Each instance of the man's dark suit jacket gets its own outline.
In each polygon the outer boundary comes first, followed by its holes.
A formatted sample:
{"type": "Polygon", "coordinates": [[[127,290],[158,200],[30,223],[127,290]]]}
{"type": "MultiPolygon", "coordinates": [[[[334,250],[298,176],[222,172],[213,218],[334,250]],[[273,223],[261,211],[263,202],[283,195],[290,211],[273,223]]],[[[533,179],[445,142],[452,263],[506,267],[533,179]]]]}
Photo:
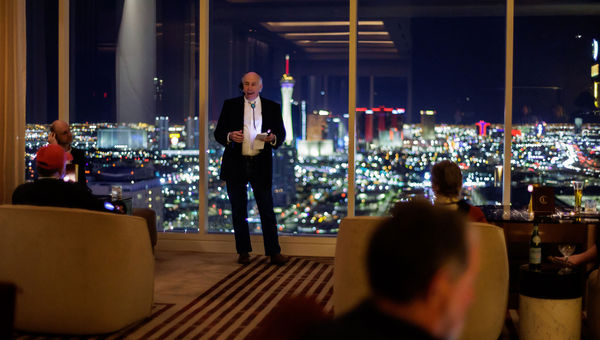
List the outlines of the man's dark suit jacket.
{"type": "MultiPolygon", "coordinates": [[[[239,176],[239,170],[243,168],[242,147],[242,143],[228,142],[227,139],[228,132],[243,130],[244,120],[244,96],[229,99],[224,102],[218,122],[214,132],[215,139],[225,147],[222,159],[220,178],[226,181],[239,176]]],[[[276,135],[276,143],[273,147],[270,143],[265,143],[264,149],[259,153],[257,161],[261,168],[260,173],[266,176],[266,180],[270,182],[272,179],[272,149],[276,149],[284,142],[286,134],[283,122],[280,105],[270,100],[260,97],[261,102],[262,126],[261,132],[266,132],[270,129],[272,134],[276,135]]]]}
{"type": "Polygon", "coordinates": [[[42,178],[33,182],[25,183],[17,187],[13,193],[12,200],[12,204],[21,204],[43,206],[50,206],[87,209],[101,211],[106,211],[102,202],[94,198],[87,188],[78,183],[69,183],[59,179],[49,178],[42,178]]]}

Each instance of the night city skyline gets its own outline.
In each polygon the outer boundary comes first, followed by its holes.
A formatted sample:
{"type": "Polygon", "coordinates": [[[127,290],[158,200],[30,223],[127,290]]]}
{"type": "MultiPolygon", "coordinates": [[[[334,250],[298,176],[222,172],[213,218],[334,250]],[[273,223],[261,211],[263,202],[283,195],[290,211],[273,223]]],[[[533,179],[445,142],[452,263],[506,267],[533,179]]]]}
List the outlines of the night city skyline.
{"type": "MultiPolygon", "coordinates": [[[[156,209],[158,231],[199,232],[198,207],[200,194],[207,194],[207,232],[231,232],[230,208],[224,183],[217,178],[223,149],[213,138],[213,129],[225,99],[242,95],[238,87],[242,74],[253,69],[263,77],[263,97],[282,102],[281,79],[294,78],[293,93],[289,104],[293,139],[274,153],[273,192],[279,232],[290,234],[335,234],[342,218],[347,215],[347,181],[349,133],[355,129],[348,126],[348,8],[341,5],[332,17],[316,11],[327,2],[287,3],[267,12],[268,1],[241,3],[223,0],[211,1],[208,84],[198,83],[198,3],[192,0],[174,2],[156,0],[156,6],[135,2],[133,13],[151,15],[123,16],[123,1],[87,0],[72,3],[69,118],[75,137],[75,146],[86,150],[88,159],[88,183],[96,195],[107,194],[111,185],[120,184],[135,206],[156,209]],[[208,113],[199,118],[197,100],[200,89],[208,91],[208,113]],[[207,169],[200,168],[199,152],[207,152],[207,169]],[[200,193],[199,180],[207,176],[208,192],[200,193]],[[207,130],[199,131],[199,119],[207,118],[207,130]],[[201,138],[207,137],[206,150],[198,150],[201,138]],[[289,75],[285,67],[286,54],[290,56],[289,75]]],[[[458,163],[464,174],[464,196],[476,205],[493,206],[501,203],[501,176],[497,173],[503,156],[505,24],[502,7],[458,8],[449,11],[438,2],[413,7],[423,12],[412,17],[402,12],[388,13],[380,1],[360,3],[368,17],[359,16],[356,109],[356,215],[384,215],[395,202],[419,197],[432,198],[428,172],[434,162],[449,159],[458,163]],[[486,127],[486,133],[480,132],[477,123],[486,127]]],[[[512,205],[518,209],[527,204],[526,186],[533,183],[556,187],[559,206],[570,207],[570,181],[576,177],[586,182],[585,196],[595,200],[600,184],[600,121],[597,106],[600,78],[591,42],[600,40],[595,15],[534,14],[515,16],[514,52],[512,205]]],[[[26,179],[33,179],[33,154],[45,141],[48,123],[58,118],[57,107],[56,33],[57,5],[49,1],[35,6],[28,0],[27,144],[26,179]]],[[[249,198],[249,221],[255,233],[260,231],[252,194],[249,198]]]]}

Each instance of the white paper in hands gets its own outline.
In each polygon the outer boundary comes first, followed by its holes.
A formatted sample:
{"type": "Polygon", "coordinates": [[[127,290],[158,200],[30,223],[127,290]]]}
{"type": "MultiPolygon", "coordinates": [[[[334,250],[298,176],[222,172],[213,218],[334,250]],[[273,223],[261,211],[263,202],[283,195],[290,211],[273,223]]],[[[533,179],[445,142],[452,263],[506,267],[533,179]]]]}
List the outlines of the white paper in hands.
{"type": "Polygon", "coordinates": [[[260,133],[256,135],[252,148],[255,150],[260,150],[264,149],[264,139],[269,135],[266,133],[260,133]]]}

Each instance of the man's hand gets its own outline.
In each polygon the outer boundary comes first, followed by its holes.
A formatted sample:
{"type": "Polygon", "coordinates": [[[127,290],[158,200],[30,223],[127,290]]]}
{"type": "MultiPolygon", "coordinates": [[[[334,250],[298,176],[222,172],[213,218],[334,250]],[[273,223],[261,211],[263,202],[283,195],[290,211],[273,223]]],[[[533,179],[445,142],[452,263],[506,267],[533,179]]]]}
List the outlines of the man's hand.
{"type": "Polygon", "coordinates": [[[56,136],[55,132],[51,132],[48,134],[47,141],[50,144],[58,144],[56,137],[56,136]]]}
{"type": "Polygon", "coordinates": [[[244,138],[242,129],[238,131],[233,131],[229,133],[229,137],[231,141],[238,143],[242,143],[244,138]]]}
{"type": "Polygon", "coordinates": [[[266,142],[270,143],[274,141],[276,137],[275,136],[274,134],[269,134],[264,138],[264,142],[266,142]]]}

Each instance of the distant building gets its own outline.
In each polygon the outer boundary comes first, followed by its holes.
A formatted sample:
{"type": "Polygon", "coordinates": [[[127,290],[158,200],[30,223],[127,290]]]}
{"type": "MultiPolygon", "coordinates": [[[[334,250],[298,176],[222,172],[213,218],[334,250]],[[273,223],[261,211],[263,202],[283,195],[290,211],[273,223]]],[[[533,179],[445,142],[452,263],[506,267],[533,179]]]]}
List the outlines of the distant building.
{"type": "Polygon", "coordinates": [[[422,138],[432,140],[430,139],[435,139],[435,120],[436,110],[420,110],[421,120],[422,138]]]}
{"type": "Polygon", "coordinates": [[[119,127],[112,129],[97,129],[97,147],[100,149],[132,149],[130,150],[144,149],[148,149],[147,130],[135,129],[127,127],[119,127]]]}
{"type": "Polygon", "coordinates": [[[333,140],[327,139],[329,140],[313,141],[299,141],[297,148],[299,156],[304,157],[313,157],[330,156],[334,154],[334,145],[333,140]]]}
{"type": "Polygon", "coordinates": [[[314,114],[307,115],[307,124],[306,141],[320,141],[324,139],[324,135],[327,128],[327,115],[323,115],[316,113],[312,113],[314,114]]]}
{"type": "Polygon", "coordinates": [[[165,150],[169,149],[170,142],[169,133],[169,117],[161,116],[155,118],[155,122],[156,138],[157,136],[159,150],[165,150]]]}
{"type": "Polygon", "coordinates": [[[296,194],[295,181],[294,167],[297,156],[296,148],[292,146],[283,145],[275,151],[273,159],[273,200],[274,206],[284,207],[293,202],[296,194]]]}
{"type": "Polygon", "coordinates": [[[403,108],[395,108],[380,106],[381,107],[369,108],[357,108],[356,110],[357,114],[364,113],[364,140],[367,142],[377,142],[381,145],[397,145],[401,144],[402,136],[402,131],[404,116],[406,110],[403,108]],[[377,130],[375,134],[374,121],[377,117],[377,130]]]}
{"type": "Polygon", "coordinates": [[[199,128],[199,124],[198,117],[190,117],[185,118],[186,145],[186,149],[198,150],[199,145],[199,135],[200,137],[199,128]]]}

